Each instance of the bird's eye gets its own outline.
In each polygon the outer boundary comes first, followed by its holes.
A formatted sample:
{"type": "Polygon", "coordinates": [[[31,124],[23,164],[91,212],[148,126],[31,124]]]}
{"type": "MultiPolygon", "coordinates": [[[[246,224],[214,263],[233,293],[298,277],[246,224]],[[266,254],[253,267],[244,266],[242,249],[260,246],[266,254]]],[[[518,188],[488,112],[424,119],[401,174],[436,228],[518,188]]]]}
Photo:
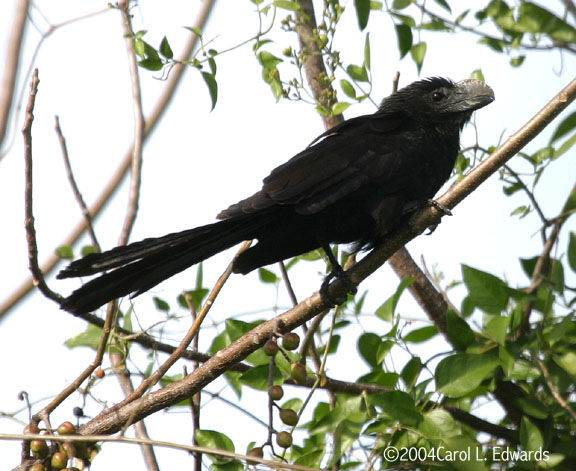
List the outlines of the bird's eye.
{"type": "Polygon", "coordinates": [[[438,102],[445,98],[446,95],[442,92],[440,91],[436,91],[432,93],[432,97],[433,101],[438,102]]]}

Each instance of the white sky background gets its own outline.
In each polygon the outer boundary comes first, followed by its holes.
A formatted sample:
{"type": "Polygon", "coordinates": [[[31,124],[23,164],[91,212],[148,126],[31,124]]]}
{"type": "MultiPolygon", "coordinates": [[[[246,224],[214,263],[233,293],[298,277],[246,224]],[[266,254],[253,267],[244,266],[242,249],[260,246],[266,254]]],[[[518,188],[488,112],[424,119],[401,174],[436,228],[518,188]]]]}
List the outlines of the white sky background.
{"type": "MultiPolygon", "coordinates": [[[[139,215],[131,240],[177,231],[213,221],[219,210],[255,192],[271,169],[290,158],[323,131],[322,122],[309,105],[282,101],[276,104],[249,45],[217,57],[219,94],[217,106],[211,114],[208,92],[196,70],[187,72],[172,106],[145,147],[142,194],[139,215]]],[[[133,131],[131,92],[119,11],[111,11],[61,28],[44,42],[34,66],[39,68],[40,82],[33,129],[36,227],[42,261],[81,216],[64,175],[62,159],[54,129],[54,115],[59,114],[77,180],[86,201],[92,202],[130,145],[133,131]]],[[[571,79],[576,69],[573,55],[541,52],[530,53],[522,68],[510,68],[507,56],[498,56],[469,35],[451,36],[425,32],[422,37],[429,45],[421,77],[439,75],[461,80],[480,67],[497,100],[476,114],[480,144],[493,145],[515,131],[571,79]]],[[[420,237],[408,246],[417,261],[423,252],[429,268],[437,264],[448,280],[459,279],[461,262],[506,278],[519,286],[526,283],[517,258],[534,256],[540,251],[539,222],[534,215],[521,220],[508,216],[517,205],[526,203],[523,196],[504,197],[494,177],[455,209],[453,218],[445,218],[432,237],[420,237]]],[[[85,323],[66,314],[35,292],[0,327],[0,368],[4,379],[0,392],[0,412],[14,412],[23,406],[16,394],[25,389],[34,401],[51,395],[65,387],[94,358],[91,349],[77,349],[71,354],[62,342],[85,329],[85,323]]],[[[0,285],[6,296],[28,276],[23,217],[22,112],[12,126],[13,146],[0,164],[0,219],[2,227],[0,285]]],[[[385,14],[373,14],[370,20],[374,97],[379,100],[390,92],[393,74],[399,69],[403,86],[419,77],[410,57],[399,61],[392,25],[385,14]]],[[[142,2],[134,10],[135,29],[149,29],[146,40],[156,46],[166,34],[176,54],[187,32],[181,27],[193,24],[200,1],[142,2]]],[[[219,323],[230,314],[290,305],[282,288],[277,300],[275,287],[258,284],[256,271],[246,277],[234,276],[213,308],[212,319],[219,323]]],[[[258,28],[252,4],[248,0],[219,3],[204,34],[218,51],[251,37],[258,28]]],[[[555,195],[566,195],[574,182],[574,149],[546,172],[537,194],[547,216],[558,214],[560,201],[555,195]]],[[[230,424],[235,414],[221,404],[203,413],[204,427],[227,431],[233,436],[240,422],[243,433],[236,437],[236,449],[242,453],[250,440],[263,441],[266,433],[260,429],[251,437],[246,433],[247,419],[230,424]]],[[[103,1],[39,1],[35,3],[52,25],[107,7],[103,1]]],[[[361,63],[364,35],[359,33],[351,0],[336,40],[344,62],[361,63]]],[[[116,245],[127,201],[127,184],[95,226],[104,248],[116,245]]],[[[191,433],[189,415],[173,414],[170,420],[161,412],[148,422],[151,438],[187,442],[191,433]]],[[[359,287],[371,290],[365,308],[368,313],[393,293],[399,281],[386,266],[359,287]]],[[[347,364],[355,354],[356,336],[342,341],[348,354],[329,364],[331,376],[351,381],[369,369],[359,360],[347,364]]],[[[139,448],[106,444],[93,469],[107,469],[119,459],[142,468],[139,448]]],[[[301,300],[315,291],[321,282],[318,266],[303,262],[294,272],[293,283],[301,300]]],[[[151,290],[175,306],[174,299],[183,287],[193,287],[196,270],[190,270],[151,290]]],[[[164,85],[158,74],[141,70],[145,111],[150,110],[164,85]]],[[[14,2],[0,2],[0,64],[3,60],[14,2]]],[[[228,251],[205,265],[205,286],[210,286],[223,270],[234,252],[228,251]]],[[[0,465],[4,470],[18,463],[19,443],[0,442],[0,465]]],[[[161,319],[147,297],[141,297],[135,308],[144,327],[161,319]]],[[[29,26],[23,65],[28,66],[40,34],[29,26]]],[[[72,419],[71,410],[80,400],[77,396],[54,414],[53,424],[72,419]]],[[[422,316],[406,294],[398,310],[408,319],[422,316]]],[[[188,460],[183,452],[159,451],[161,465],[188,460]]],[[[362,327],[383,334],[389,330],[389,324],[362,318],[362,327]]],[[[74,281],[66,282],[49,279],[51,288],[65,295],[78,284],[74,281]]],[[[374,111],[373,105],[368,102],[347,109],[346,118],[374,111]]],[[[110,377],[100,396],[120,398],[115,379],[110,377]]],[[[278,42],[265,48],[279,56],[288,39],[283,34],[273,36],[278,42]]],[[[532,153],[547,143],[553,126],[525,150],[532,153]]],[[[0,432],[21,432],[21,426],[8,419],[0,420],[0,432]]],[[[29,78],[20,75],[20,88],[27,98],[29,78]]],[[[43,32],[48,25],[37,13],[32,16],[43,32]]],[[[463,146],[474,142],[470,128],[463,138],[463,146]]],[[[474,8],[484,2],[452,2],[474,8]]],[[[99,410],[92,404],[85,412],[94,416],[99,410]]],[[[206,349],[212,334],[201,337],[206,349]]],[[[559,7],[560,1],[549,1],[547,7],[559,7]]],[[[182,333],[169,332],[174,340],[182,333]]]]}

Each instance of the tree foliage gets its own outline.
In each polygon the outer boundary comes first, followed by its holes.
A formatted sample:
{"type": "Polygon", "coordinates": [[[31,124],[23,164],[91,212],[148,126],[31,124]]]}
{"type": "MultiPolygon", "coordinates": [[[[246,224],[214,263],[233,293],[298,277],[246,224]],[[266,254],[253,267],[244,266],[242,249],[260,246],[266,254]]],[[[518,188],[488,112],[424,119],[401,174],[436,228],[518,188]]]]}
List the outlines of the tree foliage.
{"type": "MultiPolygon", "coordinates": [[[[225,370],[208,372],[206,385],[221,375],[237,397],[236,406],[253,416],[265,409],[268,417],[248,450],[239,450],[215,420],[195,428],[193,445],[214,449],[202,458],[213,470],[232,471],[245,468],[262,458],[313,469],[332,468],[448,470],[537,469],[573,470],[576,465],[576,285],[576,232],[567,229],[576,211],[576,186],[570,193],[553,195],[559,209],[548,215],[539,202],[538,185],[544,173],[560,159],[571,158],[576,140],[576,113],[572,112],[555,123],[549,142],[541,149],[520,152],[515,161],[499,169],[502,198],[521,195],[524,200],[509,217],[538,216],[541,251],[519,261],[526,276],[524,281],[511,281],[461,262],[461,279],[446,282],[440,273],[426,275],[443,301],[440,318],[424,310],[426,320],[409,323],[398,309],[399,300],[420,289],[414,277],[401,278],[394,293],[387,293],[373,312],[365,312],[366,290],[350,296],[343,305],[313,316],[300,338],[284,331],[282,317],[269,337],[257,336],[263,320],[246,321],[231,313],[204,355],[185,347],[176,356],[194,376],[198,364],[225,354],[227,346],[246,341],[245,356],[225,370]],[[357,338],[357,355],[369,370],[351,382],[339,381],[337,364],[342,358],[341,340],[350,335],[352,326],[368,315],[375,318],[357,338]],[[251,462],[221,452],[249,454],[251,462]],[[254,404],[244,399],[249,393],[260,399],[254,404]],[[464,296],[451,295],[455,286],[464,291],[464,296]]],[[[399,59],[413,61],[418,69],[432,57],[429,38],[436,34],[477,36],[479,46],[509,57],[510,67],[522,67],[526,57],[536,51],[558,51],[571,56],[576,52],[576,7],[568,0],[557,10],[533,2],[493,0],[472,11],[453,1],[396,0],[386,2],[359,0],[347,3],[329,0],[316,4],[317,19],[307,1],[251,0],[260,24],[271,25],[247,41],[261,70],[263,83],[276,100],[301,100],[309,103],[329,125],[353,105],[373,98],[372,67],[375,46],[370,41],[370,26],[376,15],[384,15],[395,35],[399,59]],[[344,14],[355,14],[363,45],[354,62],[345,62],[335,43],[344,14]],[[311,77],[309,64],[319,59],[321,70],[311,77]]],[[[201,319],[213,301],[199,266],[195,286],[172,299],[153,298],[163,325],[138,336],[131,309],[118,313],[105,349],[116,373],[126,367],[162,388],[177,387],[187,375],[163,371],[157,378],[159,352],[172,353],[175,347],[161,341],[163,332],[185,312],[201,319]],[[147,353],[145,362],[135,351],[147,353]]],[[[130,34],[140,68],[168,75],[174,66],[184,65],[198,71],[207,87],[213,109],[218,103],[217,63],[222,54],[234,54],[235,47],[218,52],[199,28],[188,28],[201,39],[197,52],[190,59],[178,60],[166,35],[157,46],[146,41],[146,30],[130,34]]],[[[452,177],[457,181],[498,147],[498,142],[476,143],[463,149],[452,177]]],[[[94,315],[83,333],[70,334],[67,347],[99,349],[106,324],[94,315]]],[[[324,262],[313,252],[286,262],[286,272],[260,268],[260,282],[281,289],[297,264],[324,262]]],[[[121,421],[105,427],[106,410],[74,431],[81,435],[103,430],[110,434],[127,425],[121,421]]],[[[109,378],[98,368],[76,386],[85,401],[91,401],[92,390],[109,378]]],[[[194,397],[168,399],[157,407],[198,411],[200,384],[194,397]]],[[[48,462],[62,446],[56,437],[50,450],[37,443],[31,450],[38,461],[48,462]]],[[[101,445],[76,443],[78,462],[88,464],[101,445]]],[[[61,258],[70,258],[74,252],[67,246],[60,249],[61,258]]],[[[35,426],[46,417],[37,414],[32,421],[35,426]]],[[[474,77],[483,78],[480,63],[474,77]]]]}

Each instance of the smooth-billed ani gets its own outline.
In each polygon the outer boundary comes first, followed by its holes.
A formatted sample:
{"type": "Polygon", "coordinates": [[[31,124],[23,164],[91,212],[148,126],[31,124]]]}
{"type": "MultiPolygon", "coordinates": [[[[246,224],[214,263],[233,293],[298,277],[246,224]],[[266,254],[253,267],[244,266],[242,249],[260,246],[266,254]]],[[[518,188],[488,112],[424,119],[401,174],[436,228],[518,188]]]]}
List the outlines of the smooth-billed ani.
{"type": "Polygon", "coordinates": [[[257,268],[334,243],[354,243],[354,250],[369,249],[379,244],[390,231],[406,220],[414,209],[420,207],[435,194],[449,177],[458,154],[460,132],[474,111],[492,102],[495,97],[491,88],[478,80],[465,80],[458,83],[442,78],[432,78],[415,82],[384,99],[376,113],[350,119],[322,134],[308,147],[272,172],[264,181],[260,191],[220,212],[218,222],[157,238],[151,238],[104,252],[91,254],[72,263],[58,274],[58,278],[79,277],[113,269],[79,288],[63,301],[62,308],[75,313],[89,312],[113,299],[133,293],[138,295],[177,273],[244,240],[257,239],[258,243],[238,256],[233,265],[233,272],[245,274],[257,268]]]}

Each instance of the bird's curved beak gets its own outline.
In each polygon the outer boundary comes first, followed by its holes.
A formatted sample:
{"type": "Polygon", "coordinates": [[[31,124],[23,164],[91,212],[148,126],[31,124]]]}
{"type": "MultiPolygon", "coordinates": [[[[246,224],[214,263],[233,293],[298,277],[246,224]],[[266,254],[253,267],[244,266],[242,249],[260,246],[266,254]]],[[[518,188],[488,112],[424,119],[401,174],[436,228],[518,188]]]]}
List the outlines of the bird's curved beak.
{"type": "Polygon", "coordinates": [[[495,100],[494,92],[488,85],[481,81],[474,79],[469,79],[458,82],[456,85],[458,92],[460,105],[462,106],[462,111],[473,111],[483,107],[491,103],[495,100]]]}

